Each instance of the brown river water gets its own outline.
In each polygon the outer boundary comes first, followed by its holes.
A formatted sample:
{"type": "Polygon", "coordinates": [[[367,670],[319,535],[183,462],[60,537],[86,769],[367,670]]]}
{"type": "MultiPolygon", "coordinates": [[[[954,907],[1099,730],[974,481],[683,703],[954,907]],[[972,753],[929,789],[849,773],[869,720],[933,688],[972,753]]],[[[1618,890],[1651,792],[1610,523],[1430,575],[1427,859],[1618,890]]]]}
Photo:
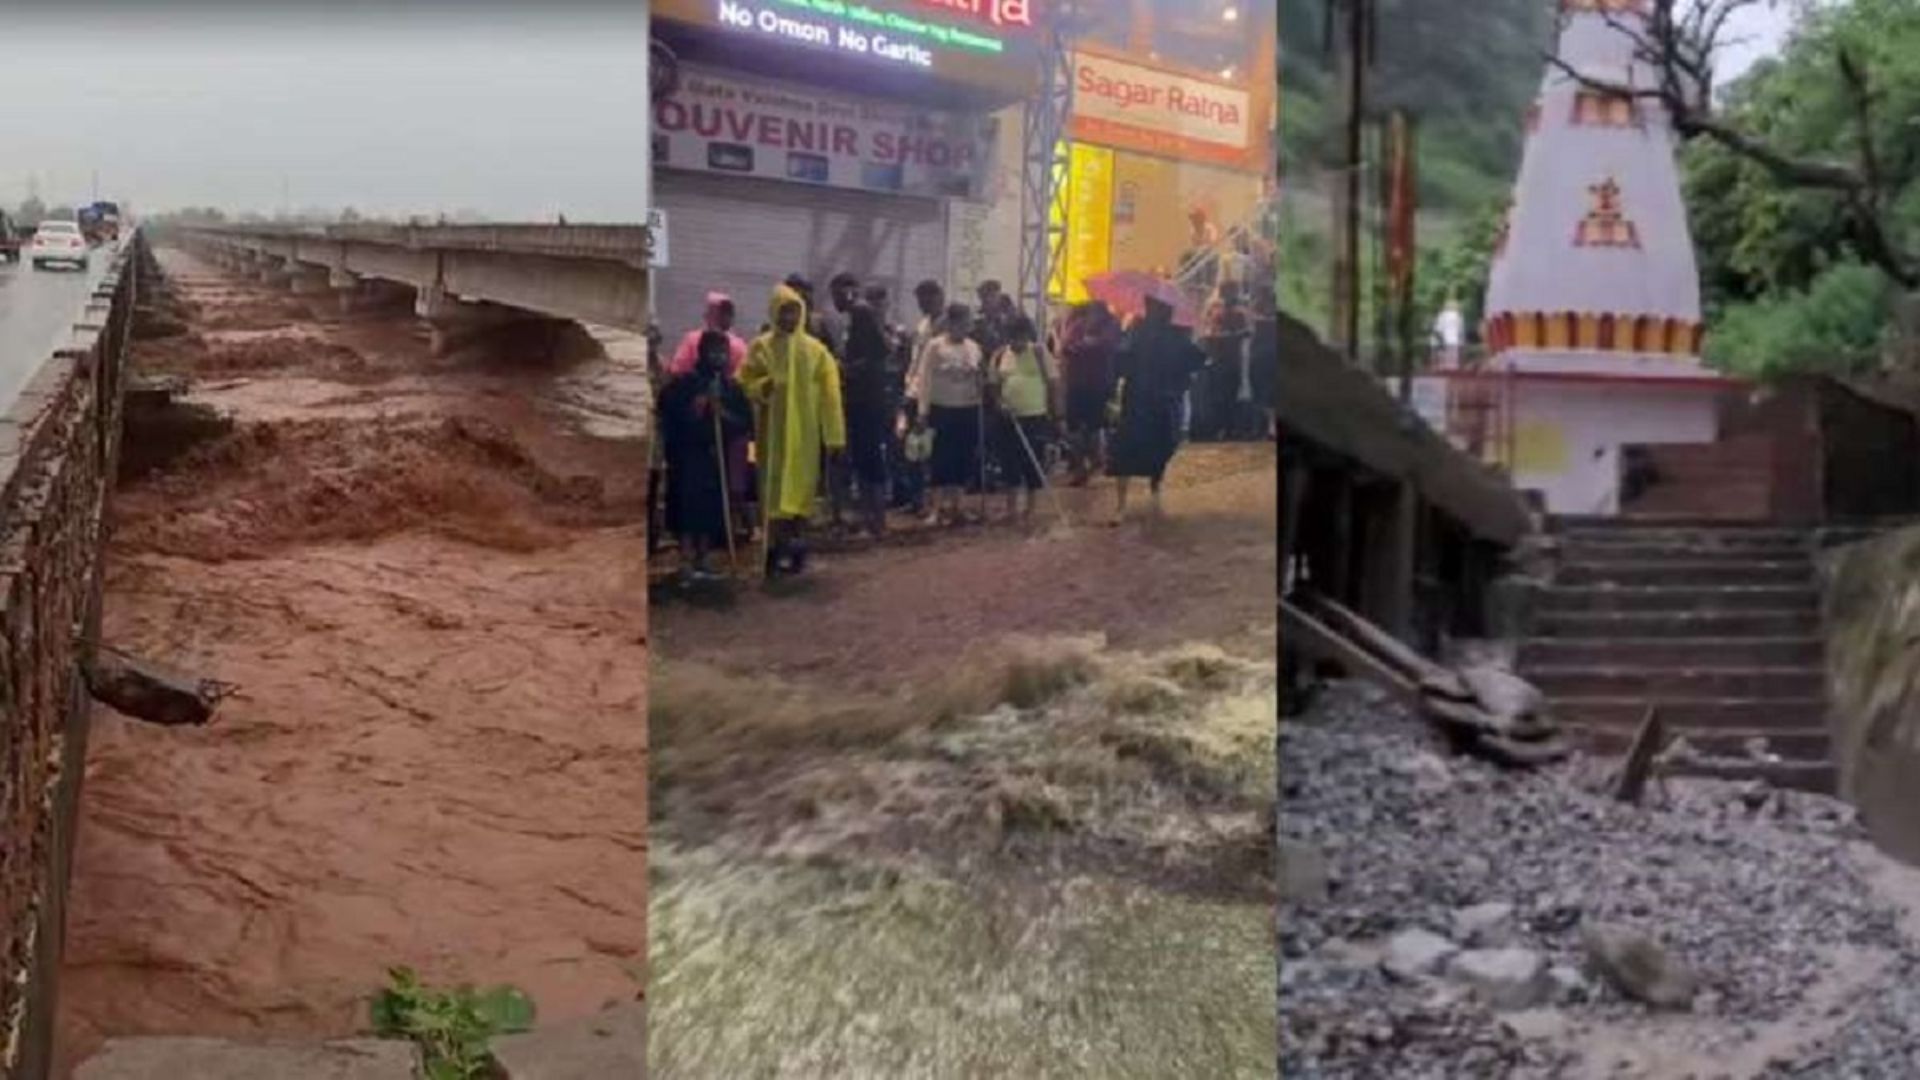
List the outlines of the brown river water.
{"type": "Polygon", "coordinates": [[[240,687],[208,728],[163,730],[98,709],[88,758],[60,1006],[62,1058],[71,1067],[113,1034],[323,1036],[364,1030],[367,1000],[393,964],[413,965],[429,982],[513,982],[533,995],[544,1021],[582,1014],[640,994],[646,935],[646,591],[641,496],[645,473],[644,345],[635,337],[595,330],[598,341],[494,343],[490,353],[432,360],[405,310],[337,316],[325,296],[312,309],[174,252],[161,255],[190,330],[142,345],[137,366],[193,378],[192,400],[233,416],[235,428],[120,488],[106,589],[106,640],[122,650],[240,687]]]}

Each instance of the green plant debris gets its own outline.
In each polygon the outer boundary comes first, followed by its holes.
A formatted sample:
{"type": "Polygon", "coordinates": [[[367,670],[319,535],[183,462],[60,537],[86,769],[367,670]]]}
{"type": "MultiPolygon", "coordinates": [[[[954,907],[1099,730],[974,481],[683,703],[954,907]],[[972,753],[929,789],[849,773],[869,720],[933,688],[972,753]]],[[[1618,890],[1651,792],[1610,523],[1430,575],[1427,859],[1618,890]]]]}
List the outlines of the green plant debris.
{"type": "Polygon", "coordinates": [[[374,1032],[383,1037],[408,1039],[420,1047],[424,1080],[491,1080],[500,1074],[488,1048],[494,1036],[527,1031],[534,1023],[535,1007],[530,997],[515,987],[502,985],[477,990],[464,984],[447,990],[424,986],[411,968],[400,966],[389,970],[390,984],[373,997],[370,1010],[374,1032]]]}

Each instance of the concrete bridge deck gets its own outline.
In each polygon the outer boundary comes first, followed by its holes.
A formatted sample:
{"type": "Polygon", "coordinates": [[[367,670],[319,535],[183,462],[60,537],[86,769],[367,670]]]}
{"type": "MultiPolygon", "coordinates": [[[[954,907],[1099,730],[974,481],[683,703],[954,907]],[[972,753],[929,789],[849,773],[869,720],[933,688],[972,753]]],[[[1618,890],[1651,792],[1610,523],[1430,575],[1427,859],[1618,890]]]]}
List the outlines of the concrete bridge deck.
{"type": "Polygon", "coordinates": [[[647,226],[614,224],[489,224],[463,225],[220,226],[185,229],[178,234],[184,246],[217,263],[268,281],[283,281],[296,293],[334,292],[349,307],[379,282],[415,290],[417,312],[434,330],[434,350],[441,353],[467,334],[517,320],[551,318],[644,331],[649,314],[648,267],[654,244],[647,226]]]}

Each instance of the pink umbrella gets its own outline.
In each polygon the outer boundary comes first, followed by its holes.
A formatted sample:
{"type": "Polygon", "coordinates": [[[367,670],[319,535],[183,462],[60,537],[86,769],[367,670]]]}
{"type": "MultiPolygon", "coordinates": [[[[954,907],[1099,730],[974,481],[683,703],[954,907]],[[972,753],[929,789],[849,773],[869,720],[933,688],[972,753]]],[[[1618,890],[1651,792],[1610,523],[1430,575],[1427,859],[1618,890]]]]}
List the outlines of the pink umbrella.
{"type": "Polygon", "coordinates": [[[1084,280],[1089,297],[1105,302],[1114,313],[1122,318],[1143,313],[1147,298],[1157,299],[1174,309],[1173,324],[1181,326],[1192,326],[1199,320],[1195,303],[1170,281],[1155,275],[1139,271],[1123,270],[1094,275],[1084,280]]]}

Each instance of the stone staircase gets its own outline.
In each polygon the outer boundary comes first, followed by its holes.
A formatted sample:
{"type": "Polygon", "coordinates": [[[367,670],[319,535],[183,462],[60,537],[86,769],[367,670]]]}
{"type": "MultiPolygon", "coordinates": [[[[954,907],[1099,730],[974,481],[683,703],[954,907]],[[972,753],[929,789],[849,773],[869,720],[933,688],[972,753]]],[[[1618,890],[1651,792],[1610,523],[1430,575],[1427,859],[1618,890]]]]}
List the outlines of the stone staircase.
{"type": "Polygon", "coordinates": [[[1803,529],[1679,520],[1569,519],[1559,522],[1560,556],[1554,583],[1545,593],[1519,657],[1522,672],[1546,694],[1560,723],[1597,753],[1623,753],[1650,705],[1657,705],[1669,735],[1681,735],[1704,754],[1745,758],[1748,739],[1764,737],[1771,752],[1787,760],[1766,769],[1770,780],[1780,785],[1819,791],[1832,791],[1836,780],[1829,750],[1814,535],[1803,529]]]}

